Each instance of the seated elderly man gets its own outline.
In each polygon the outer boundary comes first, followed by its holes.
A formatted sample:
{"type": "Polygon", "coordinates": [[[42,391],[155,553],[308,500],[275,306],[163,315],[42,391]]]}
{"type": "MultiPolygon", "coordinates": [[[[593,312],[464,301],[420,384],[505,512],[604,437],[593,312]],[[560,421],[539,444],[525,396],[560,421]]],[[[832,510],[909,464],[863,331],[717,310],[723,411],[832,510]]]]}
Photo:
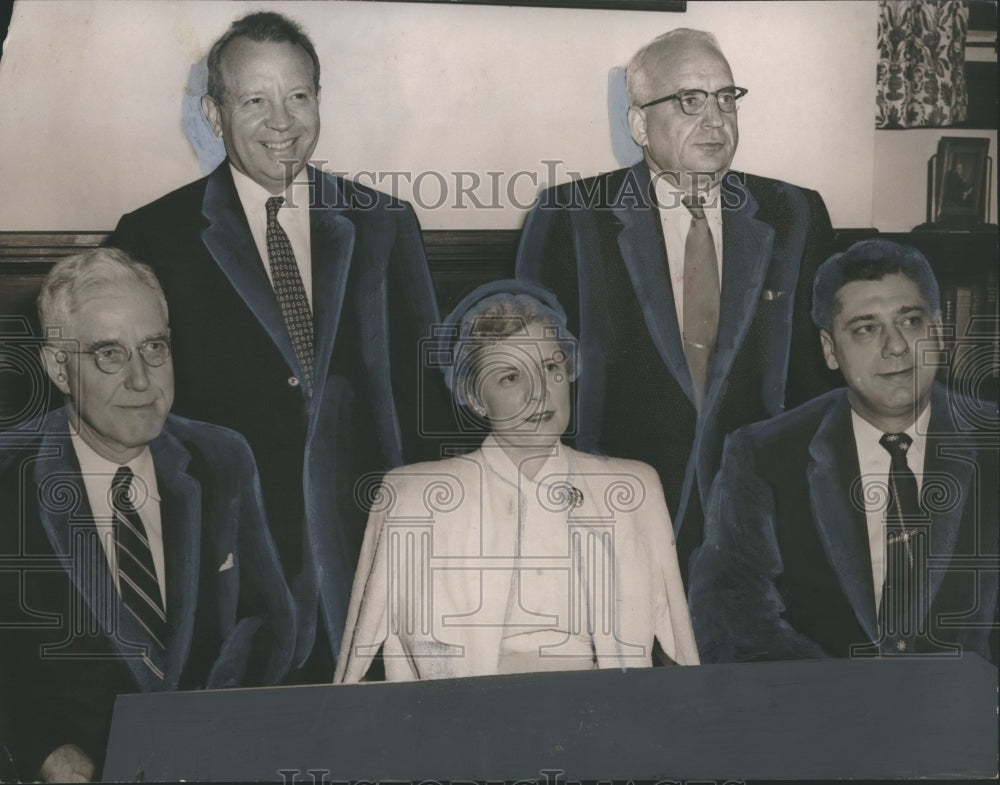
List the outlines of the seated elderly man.
{"type": "Polygon", "coordinates": [[[263,514],[255,462],[243,437],[228,429],[172,416],[173,376],[166,302],[152,270],[119,251],[101,249],[59,261],[44,281],[38,305],[46,340],[40,352],[48,374],[65,397],[66,406],[0,435],[0,669],[6,676],[1,703],[18,714],[6,743],[20,779],[85,782],[100,772],[116,694],[277,683],[290,667],[295,628],[291,600],[263,514]]]}
{"type": "Polygon", "coordinates": [[[742,428],[728,439],[721,470],[713,485],[704,546],[695,553],[689,599],[697,641],[704,661],[774,660],[902,654],[951,656],[971,652],[996,659],[996,627],[998,532],[996,410],[952,394],[934,379],[943,352],[936,328],[940,321],[939,289],[926,259],[915,249],[876,238],[858,243],[822,264],[814,281],[813,320],[818,325],[827,366],[841,371],[848,384],[773,419],[742,428]]]}

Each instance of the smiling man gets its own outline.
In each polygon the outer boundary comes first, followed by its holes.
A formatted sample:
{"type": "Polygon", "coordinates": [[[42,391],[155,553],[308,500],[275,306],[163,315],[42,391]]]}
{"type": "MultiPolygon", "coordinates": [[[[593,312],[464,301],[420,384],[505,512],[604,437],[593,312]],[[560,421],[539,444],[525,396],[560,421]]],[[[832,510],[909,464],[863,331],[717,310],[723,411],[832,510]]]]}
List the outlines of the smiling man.
{"type": "Polygon", "coordinates": [[[878,239],[862,241],[827,261],[815,276],[813,313],[828,366],[843,373],[848,388],[836,390],[769,421],[742,428],[729,437],[706,517],[705,544],[694,554],[689,598],[702,661],[764,660],[973,652],[996,661],[998,503],[991,479],[997,477],[996,406],[986,413],[979,404],[951,394],[934,379],[942,358],[939,291],[928,262],[916,249],[878,239]]]}
{"type": "Polygon", "coordinates": [[[332,673],[367,512],[356,503],[354,488],[359,478],[417,459],[435,457],[434,446],[419,437],[419,407],[447,406],[444,387],[421,400],[419,343],[439,316],[415,213],[407,203],[310,166],[320,132],[320,62],[312,41],[295,23],[276,13],[260,12],[238,19],[210,50],[203,113],[225,145],[227,158],[213,173],[123,217],[108,244],[124,248],[153,267],[162,282],[173,317],[172,341],[177,353],[177,412],[235,429],[247,438],[257,459],[269,523],[300,611],[295,681],[327,681],[332,673]]]}
{"type": "Polygon", "coordinates": [[[542,283],[557,293],[569,316],[569,326],[580,338],[581,355],[589,373],[580,386],[576,448],[644,461],[658,470],[677,533],[681,570],[686,573],[688,555],[701,540],[703,506],[718,465],[725,435],[739,426],[771,416],[830,389],[809,318],[810,285],[817,265],[831,253],[832,228],[820,195],[783,182],[729,170],[739,141],[738,105],[748,90],[738,85],[716,39],[707,32],[679,28],[660,36],[636,53],[626,68],[630,133],[643,152],[643,160],[629,168],[553,187],[542,194],[525,224],[518,254],[517,277],[542,283]]]}
{"type": "Polygon", "coordinates": [[[256,470],[247,442],[231,430],[171,415],[174,381],[167,305],[152,270],[114,249],[100,249],[59,261],[46,278],[38,303],[45,339],[41,352],[48,375],[65,397],[65,407],[0,435],[0,703],[17,714],[9,750],[20,781],[84,781],[100,774],[116,694],[278,683],[291,665],[295,629],[292,603],[263,514],[256,470]]]}

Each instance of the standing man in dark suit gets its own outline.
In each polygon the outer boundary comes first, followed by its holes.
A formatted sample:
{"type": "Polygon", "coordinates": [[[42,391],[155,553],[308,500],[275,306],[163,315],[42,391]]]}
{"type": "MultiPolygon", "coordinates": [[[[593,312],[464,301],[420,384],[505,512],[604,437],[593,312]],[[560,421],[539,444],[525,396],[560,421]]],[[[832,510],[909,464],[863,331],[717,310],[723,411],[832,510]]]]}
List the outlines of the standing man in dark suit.
{"type": "Polygon", "coordinates": [[[100,773],[116,694],[279,683],[291,664],[295,634],[293,605],[264,516],[254,459],[244,438],[228,429],[171,415],[173,372],[166,302],[153,272],[116,249],[100,249],[59,261],[46,278],[38,303],[46,341],[40,351],[49,376],[66,398],[66,406],[0,435],[0,703],[12,716],[8,746],[20,780],[85,781],[100,773]]]}
{"type": "Polygon", "coordinates": [[[689,595],[697,640],[704,661],[776,660],[899,654],[957,655],[967,650],[995,660],[998,571],[998,453],[996,403],[988,408],[954,395],[933,380],[941,359],[939,290],[927,260],[915,249],[877,239],[860,242],[823,264],[816,277],[813,312],[828,367],[841,370],[848,385],[772,419],[739,430],[729,437],[707,511],[705,544],[694,554],[689,595]]]}
{"type": "Polygon", "coordinates": [[[702,510],[726,434],[741,425],[769,417],[828,388],[814,350],[815,336],[809,322],[809,288],[815,268],[829,254],[833,231],[820,195],[782,182],[728,170],[738,142],[737,104],[746,91],[735,83],[728,64],[711,33],[680,28],[658,37],[633,57],[626,70],[631,135],[644,151],[644,160],[630,168],[554,187],[543,193],[524,225],[518,256],[517,276],[542,283],[555,291],[569,316],[569,328],[579,336],[584,382],[580,385],[576,448],[640,460],[658,469],[675,528],[682,571],[686,577],[688,557],[701,538],[702,510]]]}
{"type": "Polygon", "coordinates": [[[358,478],[428,456],[418,435],[420,380],[419,341],[439,317],[416,216],[409,204],[307,165],[319,135],[320,64],[311,40],[292,22],[276,13],[254,13],[233,23],[208,54],[208,93],[202,99],[203,112],[225,144],[227,158],[213,173],[123,217],[108,243],[126,248],[157,270],[171,307],[177,362],[177,411],[228,426],[246,435],[258,462],[268,517],[299,611],[298,667],[312,657],[298,681],[329,681],[342,632],[354,569],[368,513],[354,493],[358,478]]]}

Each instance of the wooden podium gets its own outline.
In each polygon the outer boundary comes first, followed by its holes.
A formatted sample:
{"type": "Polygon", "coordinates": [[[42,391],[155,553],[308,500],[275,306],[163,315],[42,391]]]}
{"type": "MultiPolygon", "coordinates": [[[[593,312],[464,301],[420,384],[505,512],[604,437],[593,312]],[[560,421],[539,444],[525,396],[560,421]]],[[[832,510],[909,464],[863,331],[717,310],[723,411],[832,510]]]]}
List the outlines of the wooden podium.
{"type": "Polygon", "coordinates": [[[529,779],[554,784],[580,779],[755,779],[997,777],[997,669],[975,655],[945,660],[909,659],[813,661],[521,675],[398,684],[329,685],[123,696],[116,703],[104,780],[263,780],[312,783],[341,781],[529,779]]]}

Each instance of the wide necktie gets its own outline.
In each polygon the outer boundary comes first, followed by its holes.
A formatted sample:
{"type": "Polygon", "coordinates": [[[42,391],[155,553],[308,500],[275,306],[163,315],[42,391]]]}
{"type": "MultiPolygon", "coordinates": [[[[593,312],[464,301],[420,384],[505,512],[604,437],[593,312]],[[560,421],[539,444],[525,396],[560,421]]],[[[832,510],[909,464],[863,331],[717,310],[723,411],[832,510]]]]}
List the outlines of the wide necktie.
{"type": "Polygon", "coordinates": [[[888,433],[881,436],[880,443],[891,455],[889,478],[889,501],[886,517],[886,570],[879,616],[884,647],[901,653],[912,651],[922,617],[921,604],[927,543],[927,524],[921,510],[916,479],[908,464],[907,453],[913,441],[906,433],[888,433]]]}
{"type": "Polygon", "coordinates": [[[720,309],[720,294],[719,271],[714,242],[703,208],[686,199],[684,203],[692,217],[685,246],[683,297],[683,345],[685,356],[694,387],[696,408],[700,411],[706,387],[708,365],[716,343],[720,309]]]}
{"type": "Polygon", "coordinates": [[[298,362],[302,369],[307,394],[312,395],[314,350],[314,329],[312,313],[290,241],[277,219],[278,211],[284,201],[283,196],[273,196],[266,200],[267,220],[266,241],[273,286],[298,362]]]}
{"type": "Polygon", "coordinates": [[[150,660],[162,662],[162,653],[165,648],[167,627],[166,616],[146,529],[132,502],[131,491],[134,473],[126,466],[120,466],[111,483],[111,498],[114,515],[114,534],[116,547],[119,588],[123,604],[139,622],[159,649],[160,656],[151,656],[147,662],[155,673],[162,679],[162,673],[150,660]]]}

